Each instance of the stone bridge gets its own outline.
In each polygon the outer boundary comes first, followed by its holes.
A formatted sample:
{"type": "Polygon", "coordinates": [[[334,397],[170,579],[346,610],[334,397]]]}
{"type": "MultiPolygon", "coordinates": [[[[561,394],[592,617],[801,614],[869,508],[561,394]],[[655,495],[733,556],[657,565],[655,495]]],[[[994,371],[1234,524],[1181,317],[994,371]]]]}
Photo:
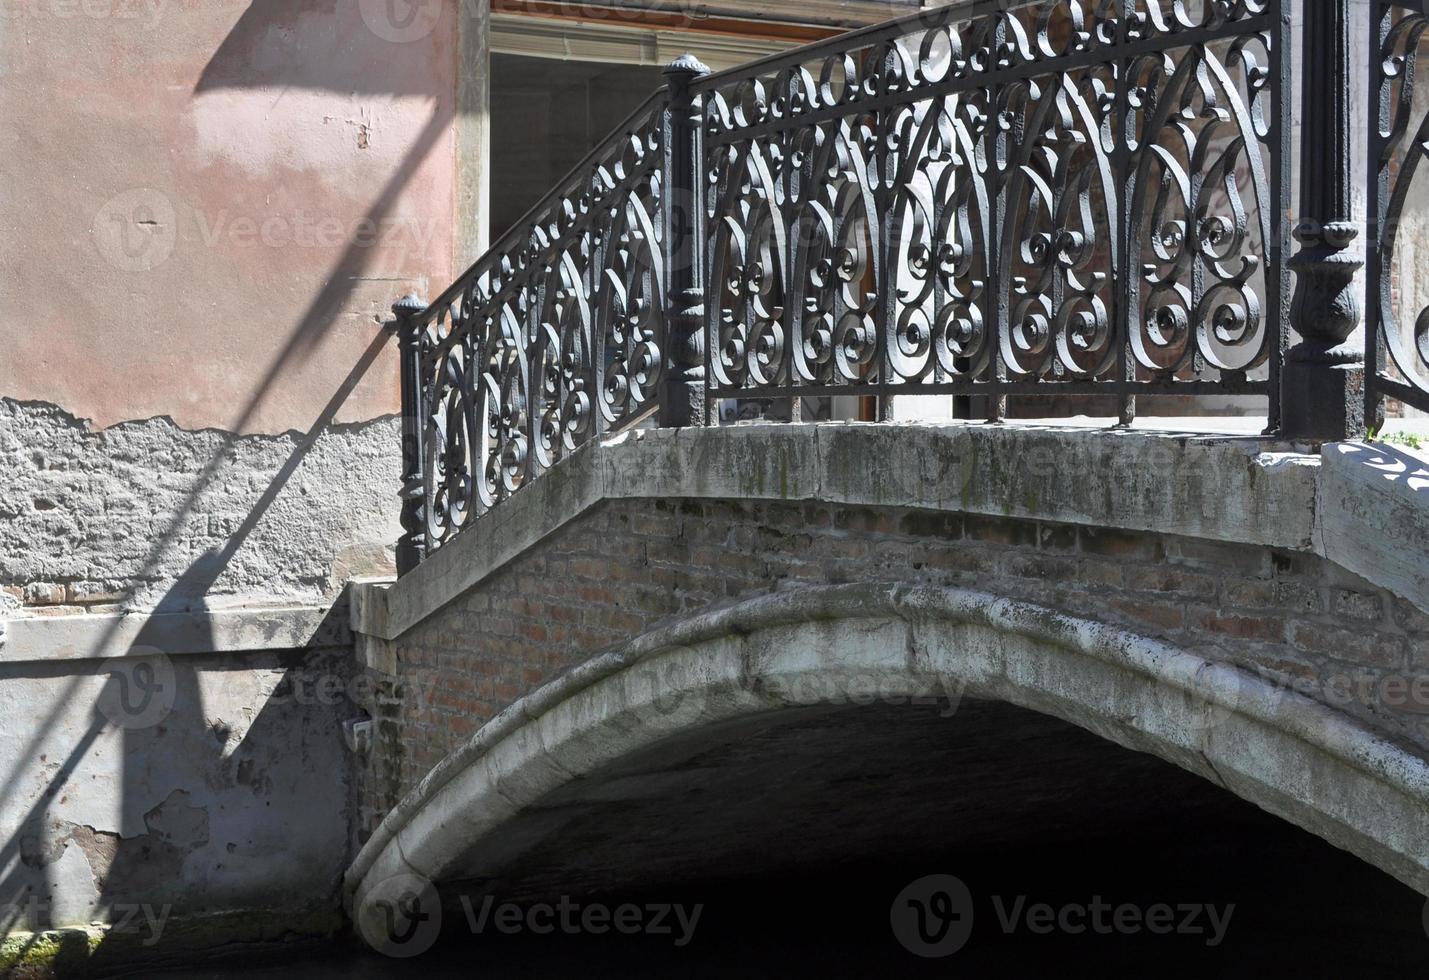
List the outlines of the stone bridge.
{"type": "Polygon", "coordinates": [[[1067,830],[1218,809],[1233,794],[1346,849],[1429,895],[1429,483],[1421,460],[1379,445],[1331,443],[1318,452],[1249,434],[955,423],[938,425],[800,424],[634,430],[592,442],[480,519],[396,583],[358,583],[352,601],[360,659],[373,682],[374,737],[360,776],[362,846],[345,879],[360,927],[388,882],[413,874],[434,882],[476,882],[507,894],[663,882],[734,866],[776,867],[874,849],[894,839],[974,844],[1004,837],[1047,808],[1065,814],[1067,830]]]}

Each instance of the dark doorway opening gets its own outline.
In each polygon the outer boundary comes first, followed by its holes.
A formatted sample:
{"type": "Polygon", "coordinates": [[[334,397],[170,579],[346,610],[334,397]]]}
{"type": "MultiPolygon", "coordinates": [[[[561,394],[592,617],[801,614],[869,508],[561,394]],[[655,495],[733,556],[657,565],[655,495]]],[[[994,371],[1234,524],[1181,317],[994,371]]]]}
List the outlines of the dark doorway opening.
{"type": "Polygon", "coordinates": [[[492,236],[499,238],[556,186],[557,182],[608,136],[665,81],[660,67],[559,60],[494,54],[491,69],[491,164],[492,236]]]}

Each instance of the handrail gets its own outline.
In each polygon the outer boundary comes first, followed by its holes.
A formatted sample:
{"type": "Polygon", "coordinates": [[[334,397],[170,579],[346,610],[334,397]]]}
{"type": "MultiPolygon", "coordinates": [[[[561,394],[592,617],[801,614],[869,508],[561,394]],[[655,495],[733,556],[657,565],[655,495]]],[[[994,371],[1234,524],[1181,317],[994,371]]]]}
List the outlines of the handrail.
{"type": "MultiPolygon", "coordinates": [[[[838,396],[873,396],[881,418],[900,395],[952,395],[963,417],[1004,418],[1009,398],[1054,397],[1042,414],[1109,406],[1128,425],[1139,397],[1253,396],[1264,401],[1271,428],[1322,438],[1325,365],[1290,345],[1291,0],[961,0],[712,74],[689,55],[667,68],[667,82],[429,306],[413,299],[397,305],[403,369],[404,453],[403,571],[598,434],[654,419],[659,426],[706,425],[722,405],[793,419],[828,411],[838,396]]],[[[1351,0],[1312,3],[1306,62],[1326,65],[1316,92],[1350,85],[1347,28],[1351,0]]],[[[1307,245],[1300,258],[1296,322],[1312,340],[1318,310],[1336,308],[1347,259],[1307,245]]],[[[1349,129],[1343,113],[1324,122],[1308,110],[1307,160],[1349,129]]],[[[1384,45],[1429,35],[1429,14],[1405,10],[1384,45]]],[[[1304,214],[1333,219],[1333,193],[1309,186],[1304,214]]],[[[1379,373],[1353,392],[1397,392],[1379,373]]],[[[1401,9],[1403,2],[1372,0],[1377,10],[1401,9]]]]}
{"type": "Polygon", "coordinates": [[[899,18],[857,29],[832,37],[773,54],[718,72],[707,74],[694,84],[697,91],[719,86],[729,81],[772,73],[831,54],[858,49],[889,37],[911,34],[973,19],[993,13],[1008,11],[1041,3],[1046,0],[958,0],[936,7],[927,7],[899,18]]]}

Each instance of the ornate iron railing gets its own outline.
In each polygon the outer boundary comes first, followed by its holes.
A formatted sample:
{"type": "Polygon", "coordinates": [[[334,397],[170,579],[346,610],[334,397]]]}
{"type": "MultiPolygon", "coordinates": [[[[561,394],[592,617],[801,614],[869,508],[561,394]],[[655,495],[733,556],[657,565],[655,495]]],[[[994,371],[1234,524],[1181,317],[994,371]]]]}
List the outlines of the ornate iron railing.
{"type": "Polygon", "coordinates": [[[668,92],[658,91],[480,260],[429,306],[410,299],[394,308],[402,319],[405,464],[404,551],[399,564],[408,568],[469,523],[544,471],[595,433],[629,425],[652,411],[665,356],[665,158],[668,92]]]}
{"type": "Polygon", "coordinates": [[[981,397],[987,418],[1001,418],[1008,395],[1111,395],[1128,421],[1138,394],[1263,395],[1276,426],[1281,362],[1288,339],[1289,101],[1286,0],[971,0],[826,41],[713,76],[690,57],[672,65],[663,88],[434,304],[400,303],[406,452],[404,570],[588,439],[658,413],[659,425],[704,424],[716,402],[778,399],[796,417],[802,405],[838,396],[960,395],[981,397]]]}
{"type": "Polygon", "coordinates": [[[1027,4],[973,3],[932,25],[923,19],[886,26],[695,83],[705,102],[712,296],[709,365],[712,397],[928,393],[1003,396],[1007,394],[1273,393],[1278,364],[1252,380],[1252,372],[1278,357],[1283,330],[1286,121],[1279,76],[1284,38],[1279,0],[1192,3],[1120,0],[1027,4]]]}
{"type": "Polygon", "coordinates": [[[1371,38],[1370,214],[1376,230],[1370,241],[1369,268],[1370,300],[1368,306],[1370,343],[1365,351],[1368,401],[1366,416],[1377,426],[1386,397],[1429,412],[1429,270],[1422,265],[1429,257],[1429,194],[1429,91],[1417,71],[1429,61],[1429,5],[1422,0],[1374,0],[1375,28],[1371,38]]]}

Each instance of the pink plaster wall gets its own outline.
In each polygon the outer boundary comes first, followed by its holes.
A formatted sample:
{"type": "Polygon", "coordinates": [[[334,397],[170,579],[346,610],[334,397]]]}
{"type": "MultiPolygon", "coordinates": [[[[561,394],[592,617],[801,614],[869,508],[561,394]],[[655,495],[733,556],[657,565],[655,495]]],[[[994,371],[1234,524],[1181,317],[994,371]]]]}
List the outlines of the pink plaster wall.
{"type": "MultiPolygon", "coordinates": [[[[453,0],[424,23],[422,7],[384,0],[0,0],[0,395],[52,402],[99,425],[166,414],[183,426],[270,432],[311,427],[377,338],[389,303],[412,287],[434,295],[451,280],[455,179],[454,114],[457,29],[453,0]],[[387,11],[417,12],[418,21],[401,24],[386,20],[387,11]]],[[[371,418],[398,409],[396,362],[390,343],[336,411],[339,422],[371,418]]]]}

